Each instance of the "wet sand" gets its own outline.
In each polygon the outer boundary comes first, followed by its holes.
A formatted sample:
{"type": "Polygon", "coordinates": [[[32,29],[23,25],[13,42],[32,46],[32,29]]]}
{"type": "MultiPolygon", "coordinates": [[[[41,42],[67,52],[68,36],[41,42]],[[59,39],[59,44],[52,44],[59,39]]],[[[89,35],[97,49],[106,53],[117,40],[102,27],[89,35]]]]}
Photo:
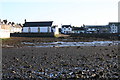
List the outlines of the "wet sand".
{"type": "Polygon", "coordinates": [[[32,79],[48,79],[52,78],[59,79],[87,79],[85,78],[92,79],[98,79],[102,78],[109,79],[114,79],[112,78],[118,79],[119,74],[118,61],[118,49],[119,49],[117,45],[115,47],[115,45],[113,46],[86,46],[68,47],[52,47],[44,48],[26,47],[22,47],[4,48],[2,50],[2,56],[3,60],[2,64],[3,70],[3,77],[4,79],[13,78],[26,79],[26,78],[31,80],[32,79]]]}

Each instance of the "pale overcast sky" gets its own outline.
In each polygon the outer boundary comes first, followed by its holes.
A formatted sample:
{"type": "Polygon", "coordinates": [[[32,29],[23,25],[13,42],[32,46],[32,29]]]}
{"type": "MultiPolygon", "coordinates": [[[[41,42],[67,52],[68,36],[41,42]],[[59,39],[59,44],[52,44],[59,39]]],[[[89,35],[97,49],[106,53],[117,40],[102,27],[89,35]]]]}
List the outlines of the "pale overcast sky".
{"type": "Polygon", "coordinates": [[[53,25],[54,24],[59,24],[57,25],[64,24],[70,24],[76,26],[80,26],[84,24],[87,25],[107,25],[109,21],[110,22],[117,22],[118,20],[118,1],[120,0],[0,0],[0,17],[3,21],[3,19],[7,19],[9,21],[13,21],[16,23],[24,23],[24,19],[27,19],[27,21],[54,21],[53,25]]]}

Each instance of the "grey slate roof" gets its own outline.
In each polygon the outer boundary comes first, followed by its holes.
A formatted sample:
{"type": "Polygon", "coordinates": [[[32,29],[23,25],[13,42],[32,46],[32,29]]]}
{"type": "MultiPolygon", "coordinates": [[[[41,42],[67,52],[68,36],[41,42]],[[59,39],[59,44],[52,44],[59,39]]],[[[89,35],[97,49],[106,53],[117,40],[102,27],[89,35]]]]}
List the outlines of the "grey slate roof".
{"type": "Polygon", "coordinates": [[[109,25],[115,24],[116,26],[120,25],[120,22],[109,22],[109,25]]]}
{"type": "Polygon", "coordinates": [[[85,25],[86,28],[101,28],[110,27],[108,25],[85,25]]]}
{"type": "Polygon", "coordinates": [[[76,30],[85,30],[85,28],[83,27],[74,27],[71,29],[76,30]]]}
{"type": "Polygon", "coordinates": [[[35,27],[40,26],[41,27],[48,26],[52,26],[53,21],[43,21],[39,22],[25,22],[23,25],[23,27],[35,27]]]}

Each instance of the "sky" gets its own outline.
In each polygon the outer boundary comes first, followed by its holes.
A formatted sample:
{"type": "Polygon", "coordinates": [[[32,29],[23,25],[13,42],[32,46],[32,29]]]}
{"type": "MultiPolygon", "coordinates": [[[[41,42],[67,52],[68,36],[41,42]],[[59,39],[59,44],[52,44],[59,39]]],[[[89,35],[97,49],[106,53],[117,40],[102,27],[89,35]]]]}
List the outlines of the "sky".
{"type": "Polygon", "coordinates": [[[7,19],[9,23],[10,22],[21,23],[23,24],[25,19],[29,22],[30,21],[54,21],[53,24],[54,25],[66,25],[79,26],[77,27],[84,25],[82,24],[89,25],[106,25],[110,22],[117,22],[118,20],[118,4],[119,0],[0,0],[0,19],[2,20],[7,19]]]}

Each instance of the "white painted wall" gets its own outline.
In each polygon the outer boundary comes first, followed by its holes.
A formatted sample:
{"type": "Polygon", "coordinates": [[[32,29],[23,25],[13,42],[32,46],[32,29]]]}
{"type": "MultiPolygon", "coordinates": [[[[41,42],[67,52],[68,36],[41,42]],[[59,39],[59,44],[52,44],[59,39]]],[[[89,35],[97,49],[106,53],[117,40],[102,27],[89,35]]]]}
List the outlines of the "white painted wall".
{"type": "Polygon", "coordinates": [[[0,29],[0,38],[10,38],[10,30],[0,29]]]}
{"type": "Polygon", "coordinates": [[[23,27],[23,31],[21,32],[26,33],[27,32],[28,34],[29,28],[30,27],[23,27]]]}
{"type": "Polygon", "coordinates": [[[48,32],[48,27],[40,27],[40,32],[48,32]]]}
{"type": "Polygon", "coordinates": [[[11,33],[21,33],[22,32],[22,28],[11,27],[10,32],[11,33]]]}
{"type": "Polygon", "coordinates": [[[11,26],[10,33],[14,33],[14,27],[11,26]]]}
{"type": "Polygon", "coordinates": [[[62,33],[66,33],[64,34],[68,33],[72,33],[72,28],[62,28],[62,33]]]}
{"type": "Polygon", "coordinates": [[[10,38],[10,29],[2,29],[0,24],[0,38],[10,38]]]}
{"type": "Polygon", "coordinates": [[[14,32],[18,32],[21,33],[22,32],[22,28],[16,28],[16,31],[14,32]]]}
{"type": "MultiPolygon", "coordinates": [[[[38,33],[39,32],[38,27],[34,27],[30,27],[30,32],[33,33],[38,33]]],[[[39,27],[40,28],[40,32],[43,33],[47,33],[48,31],[48,27],[39,27]]],[[[29,27],[23,27],[23,33],[26,32],[24,33],[29,32],[29,27]]],[[[51,32],[51,27],[49,27],[49,32],[51,32]]]]}
{"type": "Polygon", "coordinates": [[[59,34],[59,28],[57,27],[55,27],[55,32],[53,33],[58,34],[59,34]]]}
{"type": "Polygon", "coordinates": [[[31,34],[32,33],[38,33],[38,27],[30,27],[31,34]]]}
{"type": "Polygon", "coordinates": [[[49,32],[52,32],[52,28],[50,26],[49,28],[49,32]]]}
{"type": "Polygon", "coordinates": [[[55,28],[52,28],[52,31],[55,32],[55,28]]]}

